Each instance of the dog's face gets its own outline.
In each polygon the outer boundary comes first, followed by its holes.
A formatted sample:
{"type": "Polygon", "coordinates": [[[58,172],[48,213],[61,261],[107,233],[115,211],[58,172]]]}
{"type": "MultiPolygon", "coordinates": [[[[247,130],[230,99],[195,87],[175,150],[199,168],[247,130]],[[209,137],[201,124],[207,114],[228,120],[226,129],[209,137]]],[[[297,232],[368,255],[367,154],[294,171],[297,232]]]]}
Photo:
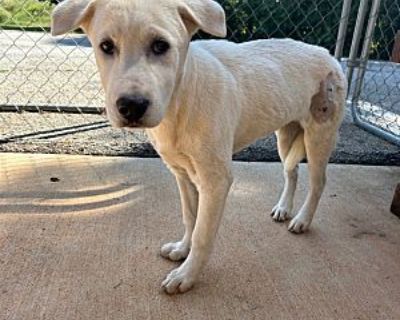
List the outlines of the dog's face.
{"type": "Polygon", "coordinates": [[[106,95],[106,111],[112,125],[116,127],[142,127],[149,128],[157,126],[164,117],[184,68],[188,46],[191,36],[200,28],[209,33],[218,36],[225,36],[226,32],[224,10],[213,0],[66,0],[55,8],[53,13],[52,28],[53,35],[59,35],[81,26],[87,34],[94,50],[102,82],[106,95]]]}

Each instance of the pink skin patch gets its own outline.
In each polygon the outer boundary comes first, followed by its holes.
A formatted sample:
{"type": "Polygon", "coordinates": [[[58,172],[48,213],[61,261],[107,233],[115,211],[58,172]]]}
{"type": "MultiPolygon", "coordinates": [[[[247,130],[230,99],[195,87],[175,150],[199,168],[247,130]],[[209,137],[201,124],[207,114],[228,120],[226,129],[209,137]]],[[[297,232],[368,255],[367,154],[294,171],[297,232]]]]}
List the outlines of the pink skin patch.
{"type": "Polygon", "coordinates": [[[320,86],[320,90],[313,97],[311,103],[311,112],[313,117],[316,121],[320,123],[325,122],[332,118],[333,113],[334,114],[335,110],[334,95],[335,97],[336,85],[334,77],[332,72],[328,74],[325,80],[321,81],[320,86]]]}

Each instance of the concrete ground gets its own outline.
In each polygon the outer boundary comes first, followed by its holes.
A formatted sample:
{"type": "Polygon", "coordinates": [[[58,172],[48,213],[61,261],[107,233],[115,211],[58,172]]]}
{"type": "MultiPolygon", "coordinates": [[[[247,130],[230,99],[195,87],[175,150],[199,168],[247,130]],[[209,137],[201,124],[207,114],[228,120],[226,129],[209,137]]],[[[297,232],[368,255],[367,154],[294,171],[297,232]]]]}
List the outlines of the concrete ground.
{"type": "MultiPolygon", "coordinates": [[[[149,160],[126,158],[16,154],[0,154],[0,319],[234,319],[400,319],[400,220],[388,211],[395,186],[400,180],[400,168],[330,165],[328,172],[328,185],[310,232],[297,237],[286,230],[287,224],[275,224],[269,217],[269,212],[277,199],[282,183],[280,164],[234,163],[235,181],[231,191],[213,255],[192,292],[182,295],[168,296],[160,291],[160,284],[164,276],[178,264],[160,258],[158,252],[162,243],[179,238],[182,233],[178,192],[173,178],[158,159],[149,160]]],[[[306,168],[302,164],[296,208],[306,192],[306,168]]]]}

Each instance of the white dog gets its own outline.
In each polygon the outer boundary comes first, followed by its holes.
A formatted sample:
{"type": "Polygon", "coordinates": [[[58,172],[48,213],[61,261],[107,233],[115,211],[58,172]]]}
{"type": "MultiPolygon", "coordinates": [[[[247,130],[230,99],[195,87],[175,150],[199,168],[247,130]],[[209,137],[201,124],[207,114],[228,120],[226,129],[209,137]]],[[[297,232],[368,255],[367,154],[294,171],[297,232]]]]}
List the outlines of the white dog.
{"type": "Polygon", "coordinates": [[[262,40],[239,44],[226,41],[190,41],[192,36],[200,29],[214,36],[222,37],[226,35],[225,14],[220,5],[212,0],[66,0],[54,8],[52,30],[53,35],[60,35],[80,26],[87,34],[93,47],[106,95],[106,110],[110,121],[114,127],[147,128],[155,148],[176,177],[181,196],[185,233],[181,241],[164,245],[161,250],[162,256],[175,261],[186,259],[181,266],[170,273],[162,284],[167,293],[184,292],[191,288],[209,257],[232,181],[231,160],[233,154],[261,137],[276,131],[280,156],[284,165],[285,186],[279,201],[272,211],[272,218],[277,221],[284,221],[291,213],[297,178],[297,165],[305,156],[308,160],[310,188],[304,204],[288,226],[290,231],[300,233],[308,228],[318,205],[325,183],[325,171],[343,115],[347,84],[339,64],[325,49],[287,39],[262,40]]]}

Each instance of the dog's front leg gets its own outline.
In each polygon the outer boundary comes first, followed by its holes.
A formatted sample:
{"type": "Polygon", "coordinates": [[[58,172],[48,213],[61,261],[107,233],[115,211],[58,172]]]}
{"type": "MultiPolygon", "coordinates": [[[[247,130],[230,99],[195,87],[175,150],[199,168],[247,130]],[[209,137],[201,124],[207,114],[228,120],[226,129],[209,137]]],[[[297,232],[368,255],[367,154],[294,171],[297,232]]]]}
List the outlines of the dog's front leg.
{"type": "Polygon", "coordinates": [[[185,228],[185,233],[182,240],[177,242],[168,243],[162,246],[161,251],[161,255],[164,257],[174,261],[185,259],[189,253],[191,245],[191,240],[197,214],[198,206],[198,192],[196,187],[185,172],[174,171],[180,192],[183,220],[185,228]]]}
{"type": "Polygon", "coordinates": [[[186,260],[181,266],[170,273],[163,282],[162,285],[167,293],[185,292],[191,288],[196,280],[202,268],[207,261],[211,251],[213,243],[223,212],[227,195],[229,191],[232,181],[230,170],[219,166],[219,173],[208,171],[206,175],[199,174],[199,183],[198,187],[199,193],[199,203],[198,214],[194,230],[192,236],[192,246],[189,254],[186,260]]]}

